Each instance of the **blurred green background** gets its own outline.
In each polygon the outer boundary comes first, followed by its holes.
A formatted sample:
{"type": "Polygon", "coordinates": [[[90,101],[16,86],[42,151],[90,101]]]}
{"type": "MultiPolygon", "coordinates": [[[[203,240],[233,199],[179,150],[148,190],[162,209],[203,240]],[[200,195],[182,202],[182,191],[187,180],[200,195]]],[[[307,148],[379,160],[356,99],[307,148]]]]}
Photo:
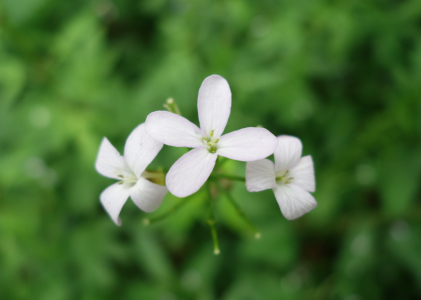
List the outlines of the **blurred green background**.
{"type": "MultiPolygon", "coordinates": [[[[206,299],[341,299],[346,300],[421,299],[421,0],[329,1],[273,1],[100,0],[96,1],[0,0],[0,299],[155,299],[159,300],[206,299]],[[106,135],[120,152],[128,135],[151,111],[160,110],[167,97],[174,97],[185,117],[198,123],[196,100],[199,87],[205,76],[218,73],[229,81],[233,95],[232,113],[225,132],[260,124],[274,133],[298,136],[304,143],[304,155],[311,154],[315,161],[318,208],[297,220],[288,222],[281,214],[272,192],[248,193],[243,183],[233,183],[231,192],[262,233],[262,239],[255,240],[251,231],[222,196],[216,203],[221,255],[214,256],[209,228],[206,223],[206,192],[200,192],[181,201],[188,201],[185,207],[166,220],[146,228],[141,222],[147,215],[128,200],[121,213],[123,227],[116,227],[98,202],[99,193],[114,181],[95,173],[94,163],[101,138],[106,135]]],[[[168,168],[185,150],[166,146],[151,166],[168,168]]],[[[245,163],[231,161],[224,166],[226,173],[244,175],[245,163]]],[[[181,200],[167,194],[163,204],[153,215],[164,213],[181,200]]]]}

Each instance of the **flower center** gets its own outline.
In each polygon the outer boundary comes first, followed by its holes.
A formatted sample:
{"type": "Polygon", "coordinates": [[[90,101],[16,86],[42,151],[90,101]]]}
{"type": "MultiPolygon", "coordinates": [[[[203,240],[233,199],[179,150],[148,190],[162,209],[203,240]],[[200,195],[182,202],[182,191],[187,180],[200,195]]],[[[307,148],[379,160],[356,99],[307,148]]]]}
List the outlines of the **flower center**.
{"type": "Polygon", "coordinates": [[[280,174],[276,174],[276,182],[279,184],[290,184],[294,179],[294,178],[289,176],[289,172],[288,170],[280,174]]]}
{"type": "Polygon", "coordinates": [[[213,138],[214,130],[211,130],[210,135],[209,137],[202,137],[202,142],[206,145],[209,152],[212,153],[216,153],[217,148],[217,144],[219,140],[220,139],[215,139],[213,138]]]}
{"type": "Polygon", "coordinates": [[[128,185],[126,186],[130,187],[136,184],[138,180],[138,179],[134,174],[126,175],[125,175],[120,174],[116,176],[122,179],[122,180],[117,183],[121,185],[123,184],[128,185]]]}

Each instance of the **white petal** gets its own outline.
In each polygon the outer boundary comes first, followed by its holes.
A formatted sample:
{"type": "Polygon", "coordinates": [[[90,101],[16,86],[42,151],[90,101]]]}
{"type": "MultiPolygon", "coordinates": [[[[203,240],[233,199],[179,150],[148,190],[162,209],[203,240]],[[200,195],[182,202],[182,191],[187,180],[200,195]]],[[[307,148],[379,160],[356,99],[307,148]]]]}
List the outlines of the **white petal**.
{"type": "Polygon", "coordinates": [[[166,187],[155,184],[149,181],[142,177],[140,177],[136,184],[130,189],[130,195],[134,203],[142,210],[146,212],[151,212],[157,209],[161,204],[164,197],[168,191],[166,187]]]}
{"type": "Polygon", "coordinates": [[[227,81],[222,77],[218,75],[211,75],[204,80],[199,90],[198,99],[198,113],[203,136],[209,137],[211,131],[214,130],[213,137],[215,138],[219,138],[223,132],[227,123],[230,114],[231,106],[231,92],[227,81]]]}
{"type": "Polygon", "coordinates": [[[277,140],[275,136],[267,130],[263,128],[257,128],[249,127],[232,132],[222,136],[217,145],[217,154],[232,159],[242,161],[253,161],[265,158],[274,153],[277,144],[277,140]]]}
{"type": "Polygon", "coordinates": [[[284,172],[290,169],[296,165],[299,161],[301,156],[302,150],[302,145],[301,141],[297,138],[292,136],[282,135],[278,137],[278,144],[274,153],[275,163],[275,172],[284,172]]]}
{"type": "Polygon", "coordinates": [[[251,162],[247,162],[246,167],[246,187],[249,192],[255,192],[262,191],[268,189],[274,188],[276,186],[274,166],[273,162],[267,159],[260,160],[251,162]]]}
{"type": "Polygon", "coordinates": [[[104,208],[110,216],[113,221],[119,226],[122,224],[121,220],[119,217],[120,212],[124,204],[129,196],[129,189],[125,188],[124,184],[115,183],[107,188],[102,192],[100,196],[100,200],[104,208]]]}
{"type": "Polygon", "coordinates": [[[273,189],[276,199],[285,218],[289,220],[295,219],[310,211],[316,207],[317,203],[312,195],[308,192],[293,184],[286,184],[277,186],[273,189]]]}
{"type": "Polygon", "coordinates": [[[169,190],[172,194],[178,197],[185,197],[197,192],[206,181],[214,168],[217,155],[215,154],[211,154],[205,147],[201,147],[192,150],[185,154],[173,164],[166,176],[166,183],[169,190]]]}
{"type": "Polygon", "coordinates": [[[128,165],[138,178],[146,168],[152,161],[163,147],[163,144],[154,139],[147,134],[145,124],[142,123],[133,130],[126,141],[124,152],[124,157],[128,165]]]}
{"type": "Polygon", "coordinates": [[[118,175],[127,174],[125,173],[130,172],[129,168],[128,168],[124,159],[109,141],[108,139],[104,137],[101,143],[95,164],[95,167],[98,173],[102,175],[110,178],[119,179],[118,175]]]}
{"type": "Polygon", "coordinates": [[[289,176],[294,178],[293,181],[294,184],[309,192],[315,192],[315,181],[314,168],[312,158],[309,154],[308,156],[302,157],[297,165],[290,170],[290,174],[289,176]]]}
{"type": "Polygon", "coordinates": [[[195,147],[202,146],[201,135],[200,129],[194,124],[183,117],[173,113],[165,111],[157,111],[148,115],[145,123],[147,133],[153,138],[167,145],[178,147],[195,147]]]}

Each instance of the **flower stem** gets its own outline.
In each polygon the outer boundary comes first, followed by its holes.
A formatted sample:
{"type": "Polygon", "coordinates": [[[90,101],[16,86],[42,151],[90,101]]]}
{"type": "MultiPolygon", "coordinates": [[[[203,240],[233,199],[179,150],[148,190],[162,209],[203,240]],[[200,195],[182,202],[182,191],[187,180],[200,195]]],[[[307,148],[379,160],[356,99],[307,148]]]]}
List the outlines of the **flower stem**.
{"type": "Polygon", "coordinates": [[[241,176],[227,174],[215,173],[214,173],[209,177],[214,178],[221,178],[233,180],[245,182],[245,177],[241,176]]]}
{"type": "Polygon", "coordinates": [[[214,247],[214,254],[219,256],[220,252],[217,233],[215,225],[216,223],[215,213],[214,200],[212,196],[210,185],[210,183],[207,184],[208,188],[209,198],[208,196],[209,202],[209,217],[207,221],[208,225],[210,226],[214,247]]]}
{"type": "Polygon", "coordinates": [[[176,204],[167,211],[159,215],[149,218],[147,218],[143,219],[143,224],[146,226],[155,223],[164,219],[168,217],[178,210],[180,208],[185,205],[188,201],[187,201],[189,198],[185,199],[182,199],[176,204]]]}
{"type": "Polygon", "coordinates": [[[209,219],[208,222],[208,223],[211,228],[211,232],[214,245],[214,254],[219,256],[220,252],[218,241],[218,238],[216,229],[214,221],[209,219]]]}
{"type": "Polygon", "coordinates": [[[222,165],[226,163],[229,159],[228,159],[224,157],[218,156],[216,163],[216,167],[220,168],[222,165]]]}
{"type": "Polygon", "coordinates": [[[230,193],[218,182],[217,181],[218,189],[223,192],[231,204],[235,209],[240,216],[249,226],[253,232],[256,239],[259,239],[261,236],[260,232],[258,231],[256,227],[253,223],[248,217],[245,213],[243,209],[239,206],[230,193]]]}

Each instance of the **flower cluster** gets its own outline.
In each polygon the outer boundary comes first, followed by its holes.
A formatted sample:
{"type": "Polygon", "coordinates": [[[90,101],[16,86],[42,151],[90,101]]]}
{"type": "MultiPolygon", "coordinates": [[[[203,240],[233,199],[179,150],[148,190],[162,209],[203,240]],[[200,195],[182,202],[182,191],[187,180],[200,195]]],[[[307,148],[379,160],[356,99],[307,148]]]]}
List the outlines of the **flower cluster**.
{"type": "Polygon", "coordinates": [[[166,106],[169,111],[157,111],[149,114],[145,123],[140,124],[129,136],[124,147],[124,156],[121,156],[106,138],[102,140],[95,166],[100,175],[120,180],[100,193],[100,202],[116,224],[121,225],[119,214],[129,196],[140,209],[146,212],[154,211],[161,203],[167,191],[180,198],[188,196],[198,191],[207,181],[214,169],[218,156],[246,162],[246,187],[249,192],[257,192],[272,188],[283,215],[288,219],[295,219],[315,208],[318,204],[310,193],[315,191],[314,169],[311,156],[301,157],[302,145],[300,139],[290,136],[275,136],[264,128],[250,127],[223,134],[231,111],[231,92],[227,81],[219,75],[211,75],[204,80],[199,90],[197,107],[199,116],[200,128],[179,114],[179,111],[172,99],[166,106]],[[175,147],[194,148],[182,156],[172,165],[165,177],[166,186],[158,184],[160,174],[146,169],[162,148],[163,144],[175,147]],[[274,154],[274,163],[266,157],[274,154]]]}

